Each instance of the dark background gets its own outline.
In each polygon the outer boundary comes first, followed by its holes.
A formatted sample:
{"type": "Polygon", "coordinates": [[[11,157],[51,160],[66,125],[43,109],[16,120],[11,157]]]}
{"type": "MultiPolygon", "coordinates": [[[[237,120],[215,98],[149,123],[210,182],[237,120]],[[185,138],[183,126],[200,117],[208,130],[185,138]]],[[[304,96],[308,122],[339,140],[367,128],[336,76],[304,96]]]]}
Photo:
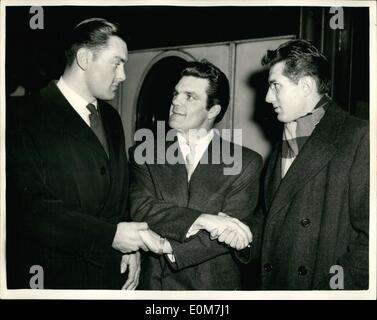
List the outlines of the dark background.
{"type": "Polygon", "coordinates": [[[64,64],[63,48],[66,31],[73,28],[78,22],[91,17],[102,17],[119,24],[122,34],[126,38],[129,50],[224,41],[262,37],[273,35],[298,34],[299,28],[300,8],[266,7],[257,8],[253,7],[169,7],[165,6],[153,7],[148,6],[108,7],[79,7],[66,6],[50,7],[44,6],[44,30],[32,30],[29,25],[29,21],[34,14],[29,13],[30,7],[8,7],[6,13],[7,47],[7,71],[16,73],[16,77],[22,80],[31,91],[40,87],[40,82],[45,83],[61,74],[64,64]]]}
{"type": "Polygon", "coordinates": [[[328,57],[333,67],[333,82],[332,95],[345,109],[362,118],[368,118],[369,114],[369,8],[344,8],[344,30],[333,30],[328,26],[331,16],[329,8],[317,7],[189,7],[163,6],[108,6],[104,7],[82,6],[44,6],[44,29],[32,30],[28,22],[36,13],[30,13],[30,6],[20,7],[8,6],[6,10],[6,83],[7,93],[11,93],[18,85],[22,85],[28,94],[45,86],[51,80],[59,77],[64,67],[64,39],[68,30],[84,19],[92,17],[103,17],[119,24],[130,50],[237,40],[286,35],[293,35],[313,41],[328,57]]]}

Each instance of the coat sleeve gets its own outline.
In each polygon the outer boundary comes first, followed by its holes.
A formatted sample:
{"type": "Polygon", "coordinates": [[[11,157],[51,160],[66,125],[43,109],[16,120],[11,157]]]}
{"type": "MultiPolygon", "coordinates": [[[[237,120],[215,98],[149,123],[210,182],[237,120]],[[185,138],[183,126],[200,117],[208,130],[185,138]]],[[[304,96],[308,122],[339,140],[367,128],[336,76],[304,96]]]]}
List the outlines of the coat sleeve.
{"type": "MultiPolygon", "coordinates": [[[[216,241],[210,240],[208,232],[201,231],[194,236],[187,239],[186,234],[192,224],[202,212],[186,208],[178,207],[174,204],[157,199],[154,188],[152,179],[147,166],[136,164],[131,153],[130,157],[131,173],[131,189],[130,194],[132,218],[137,221],[146,221],[149,225],[151,229],[168,239],[172,247],[176,261],[172,265],[173,268],[180,269],[201,263],[220,255],[235,251],[216,241]]],[[[242,169],[241,173],[237,177],[228,189],[223,202],[222,211],[244,222],[248,223],[257,205],[259,193],[259,176],[262,165],[262,160],[260,156],[252,158],[242,169]]],[[[246,259],[248,259],[250,249],[246,249],[246,259]]],[[[244,253],[239,255],[241,260],[246,260],[242,257],[244,253]]]]}
{"type": "Polygon", "coordinates": [[[251,161],[243,168],[241,173],[230,187],[225,197],[223,205],[222,212],[238,219],[249,226],[253,235],[253,241],[250,247],[240,251],[236,251],[221,243],[211,240],[208,233],[203,231],[199,232],[196,236],[189,238],[187,242],[183,243],[179,243],[173,242],[171,243],[176,260],[174,265],[169,262],[174,269],[181,269],[199,264],[223,254],[230,252],[235,255],[237,259],[244,263],[246,263],[256,256],[259,251],[259,241],[261,230],[261,224],[259,224],[259,217],[255,215],[259,197],[259,187],[260,173],[262,166],[262,159],[259,155],[251,161]]]}
{"type": "Polygon", "coordinates": [[[184,242],[189,229],[194,222],[203,212],[185,207],[180,207],[175,204],[157,198],[153,180],[148,167],[146,164],[139,164],[135,161],[134,152],[135,148],[130,148],[130,159],[129,163],[130,169],[130,194],[129,198],[130,202],[130,213],[132,221],[143,222],[147,222],[149,227],[161,236],[170,239],[180,242],[184,242]]]}
{"type": "Polygon", "coordinates": [[[12,180],[12,189],[8,191],[13,195],[9,197],[16,203],[15,209],[7,213],[9,221],[18,225],[11,230],[21,230],[23,238],[30,237],[33,242],[75,255],[99,266],[104,266],[106,257],[111,252],[115,252],[111,246],[116,229],[116,225],[101,220],[93,216],[67,206],[58,194],[54,194],[49,187],[46,177],[46,167],[44,159],[41,157],[40,146],[34,134],[36,128],[29,128],[27,122],[18,120],[8,124],[9,128],[7,134],[7,161],[9,165],[7,169],[7,177],[12,180]]]}
{"type": "Polygon", "coordinates": [[[357,232],[357,235],[349,244],[347,253],[340,257],[338,263],[344,268],[344,289],[368,289],[369,265],[369,132],[368,130],[361,139],[353,161],[349,176],[349,202],[351,227],[357,232]]]}

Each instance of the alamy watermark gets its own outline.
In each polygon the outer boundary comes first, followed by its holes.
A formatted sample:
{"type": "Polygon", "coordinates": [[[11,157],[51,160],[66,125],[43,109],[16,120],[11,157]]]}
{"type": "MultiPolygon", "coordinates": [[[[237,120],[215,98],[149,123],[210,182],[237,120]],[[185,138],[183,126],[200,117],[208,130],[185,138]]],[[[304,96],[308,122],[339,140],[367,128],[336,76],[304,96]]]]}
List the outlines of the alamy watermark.
{"type": "Polygon", "coordinates": [[[30,28],[34,30],[39,29],[44,29],[44,12],[43,7],[39,6],[33,6],[31,7],[30,8],[29,13],[34,15],[30,18],[29,24],[30,28]]]}
{"type": "Polygon", "coordinates": [[[331,273],[329,274],[334,274],[330,279],[329,285],[331,289],[335,290],[344,289],[344,271],[342,266],[338,265],[332,265],[329,271],[331,273]]]}
{"type": "MultiPolygon", "coordinates": [[[[157,121],[157,134],[155,135],[152,130],[146,129],[140,129],[135,132],[134,141],[139,143],[136,147],[134,153],[134,159],[136,163],[140,165],[147,164],[185,164],[185,160],[181,155],[179,151],[179,143],[176,137],[178,130],[172,129],[166,132],[164,121],[157,121]]],[[[205,152],[200,160],[200,164],[225,164],[223,171],[224,175],[236,175],[240,173],[242,169],[242,129],[222,129],[221,132],[217,129],[213,129],[214,133],[211,144],[210,152],[205,152]],[[233,136],[234,145],[225,140],[220,138],[221,135],[229,137],[233,136]]],[[[207,131],[203,129],[190,129],[186,134],[189,140],[194,141],[206,135],[207,131]]]]}
{"type": "Polygon", "coordinates": [[[29,273],[34,275],[30,278],[29,283],[31,289],[44,289],[44,270],[42,266],[38,265],[32,265],[30,268],[29,273]]]}
{"type": "Polygon", "coordinates": [[[330,18],[329,24],[330,28],[334,30],[339,29],[343,30],[344,28],[344,11],[342,7],[331,7],[330,9],[330,13],[334,15],[330,18]]]}

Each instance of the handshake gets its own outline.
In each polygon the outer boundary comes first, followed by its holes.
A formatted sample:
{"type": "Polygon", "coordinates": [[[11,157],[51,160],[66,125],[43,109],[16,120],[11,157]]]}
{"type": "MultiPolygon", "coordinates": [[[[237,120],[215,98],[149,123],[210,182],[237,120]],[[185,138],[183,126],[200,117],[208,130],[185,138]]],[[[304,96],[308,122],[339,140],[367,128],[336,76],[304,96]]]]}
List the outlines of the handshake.
{"type": "MultiPolygon", "coordinates": [[[[235,218],[233,218],[221,212],[217,215],[207,214],[202,214],[198,217],[190,228],[186,236],[189,237],[195,234],[201,230],[205,230],[209,233],[211,240],[216,240],[229,246],[237,250],[241,250],[250,245],[252,239],[252,235],[249,227],[235,218]]],[[[113,242],[112,247],[117,250],[123,253],[129,253],[137,251],[140,249],[153,252],[157,254],[161,254],[172,253],[172,248],[169,241],[159,235],[150,229],[147,223],[143,222],[122,222],[117,224],[117,230],[113,242]]]]}
{"type": "Polygon", "coordinates": [[[190,229],[187,236],[194,234],[201,230],[206,230],[210,234],[210,238],[226,244],[234,249],[241,250],[249,246],[252,241],[252,234],[249,227],[240,221],[236,218],[233,218],[226,214],[221,212],[216,215],[208,214],[201,214],[198,218],[193,224],[190,229]]]}

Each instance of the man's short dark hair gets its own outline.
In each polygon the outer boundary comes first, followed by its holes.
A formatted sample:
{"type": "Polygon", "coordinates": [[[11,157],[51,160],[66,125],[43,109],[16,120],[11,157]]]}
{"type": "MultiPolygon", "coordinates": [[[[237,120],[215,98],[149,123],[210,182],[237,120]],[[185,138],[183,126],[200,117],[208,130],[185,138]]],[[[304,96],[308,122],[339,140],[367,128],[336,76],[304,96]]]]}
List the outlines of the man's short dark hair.
{"type": "Polygon", "coordinates": [[[207,109],[209,110],[212,106],[217,104],[221,106],[221,110],[215,119],[215,123],[220,122],[223,118],[227,110],[229,102],[229,83],[227,78],[225,74],[218,68],[207,60],[200,60],[202,61],[189,62],[185,69],[181,72],[181,76],[191,76],[208,80],[209,84],[207,91],[207,109]]]}
{"type": "Polygon", "coordinates": [[[110,36],[116,36],[120,37],[117,25],[106,20],[101,18],[92,18],[83,21],[76,25],[67,38],[66,49],[65,48],[66,63],[69,67],[74,62],[77,52],[80,48],[85,47],[94,50],[98,50],[106,47],[108,40],[110,36]]]}
{"type": "Polygon", "coordinates": [[[329,93],[331,85],[330,70],[329,64],[327,59],[313,44],[308,41],[300,39],[295,39],[282,44],[275,50],[268,50],[262,61],[262,65],[267,65],[271,67],[278,62],[285,61],[285,66],[283,74],[297,84],[299,79],[304,76],[312,76],[316,81],[318,92],[320,94],[329,93]]]}

